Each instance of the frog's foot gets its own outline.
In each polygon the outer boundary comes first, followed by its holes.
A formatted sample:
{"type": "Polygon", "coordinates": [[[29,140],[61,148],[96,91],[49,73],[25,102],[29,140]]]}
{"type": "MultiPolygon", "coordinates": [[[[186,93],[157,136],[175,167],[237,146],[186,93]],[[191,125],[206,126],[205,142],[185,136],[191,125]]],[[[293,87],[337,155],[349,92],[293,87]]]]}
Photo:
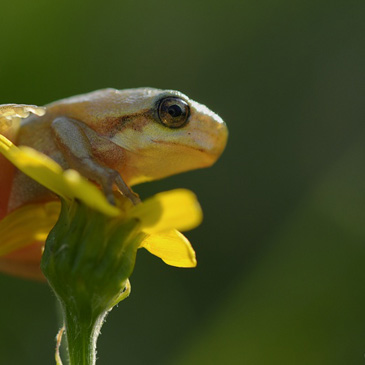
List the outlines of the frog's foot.
{"type": "Polygon", "coordinates": [[[15,104],[2,104],[4,105],[0,105],[0,117],[7,118],[5,119],[10,120],[15,117],[24,118],[28,117],[31,113],[40,116],[44,115],[46,111],[44,107],[39,107],[35,105],[15,104]]]}
{"type": "Polygon", "coordinates": [[[121,176],[117,171],[108,168],[104,168],[104,174],[98,176],[103,176],[97,180],[99,180],[105,195],[107,199],[111,204],[115,205],[115,199],[113,189],[114,183],[120,192],[126,197],[135,205],[140,203],[140,199],[138,195],[132,191],[124,181],[121,176]]]}
{"type": "Polygon", "coordinates": [[[141,202],[141,201],[138,195],[130,188],[128,186],[124,181],[118,172],[118,175],[115,181],[116,185],[123,195],[124,195],[129,199],[131,200],[134,205],[136,205],[141,202]]]}
{"type": "Polygon", "coordinates": [[[129,187],[124,181],[119,172],[105,166],[98,166],[89,160],[89,163],[93,164],[92,169],[84,170],[86,165],[84,160],[84,165],[79,167],[79,172],[84,173],[85,176],[94,181],[100,185],[107,199],[111,204],[115,205],[114,188],[113,190],[114,184],[122,194],[126,197],[135,205],[140,203],[140,199],[138,195],[132,191],[129,187]]]}
{"type": "Polygon", "coordinates": [[[45,114],[45,108],[33,105],[17,104],[4,104],[0,106],[0,133],[6,137],[11,140],[15,139],[20,123],[20,118],[24,118],[28,117],[32,113],[41,116],[45,114]]]}

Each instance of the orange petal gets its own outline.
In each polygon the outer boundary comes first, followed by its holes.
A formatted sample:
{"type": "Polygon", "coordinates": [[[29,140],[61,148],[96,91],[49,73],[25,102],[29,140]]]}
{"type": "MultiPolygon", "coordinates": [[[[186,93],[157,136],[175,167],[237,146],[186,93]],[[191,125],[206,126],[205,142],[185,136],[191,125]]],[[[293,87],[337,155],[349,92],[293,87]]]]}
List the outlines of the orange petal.
{"type": "Polygon", "coordinates": [[[0,258],[0,271],[7,274],[19,277],[24,278],[42,281],[45,281],[45,278],[42,273],[40,269],[40,262],[42,255],[44,242],[35,242],[28,246],[13,252],[7,255],[0,258]]]}

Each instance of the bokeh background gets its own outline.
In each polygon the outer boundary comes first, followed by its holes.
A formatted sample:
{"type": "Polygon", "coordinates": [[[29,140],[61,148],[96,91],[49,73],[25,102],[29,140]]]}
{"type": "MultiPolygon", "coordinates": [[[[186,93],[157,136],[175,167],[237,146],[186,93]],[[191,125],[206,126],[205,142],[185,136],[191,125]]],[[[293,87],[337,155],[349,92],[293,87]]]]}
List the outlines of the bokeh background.
{"type": "MultiPolygon", "coordinates": [[[[230,131],[229,144],[220,161],[210,169],[191,172],[135,188],[144,197],[175,187],[185,187],[196,191],[205,212],[204,225],[187,234],[197,251],[198,268],[190,270],[169,267],[157,258],[141,250],[131,279],[132,295],[109,314],[98,343],[98,364],[212,365],[217,364],[363,364],[365,349],[365,102],[365,1],[270,0],[180,1],[13,0],[2,2],[0,20],[1,49],[0,66],[0,102],[32,103],[42,105],[61,98],[106,87],[125,88],[143,86],[176,89],[207,105],[226,120],[230,131]]],[[[58,328],[55,299],[48,286],[0,275],[0,364],[53,364],[54,338],[58,328]]]]}

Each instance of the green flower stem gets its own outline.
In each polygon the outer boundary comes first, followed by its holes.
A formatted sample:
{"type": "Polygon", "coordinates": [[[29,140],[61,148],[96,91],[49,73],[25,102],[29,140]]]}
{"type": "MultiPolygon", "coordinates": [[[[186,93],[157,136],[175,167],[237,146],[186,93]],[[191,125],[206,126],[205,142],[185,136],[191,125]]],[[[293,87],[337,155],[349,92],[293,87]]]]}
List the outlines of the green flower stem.
{"type": "Polygon", "coordinates": [[[115,305],[129,295],[130,288],[128,279],[133,271],[137,250],[145,235],[140,230],[140,222],[136,219],[125,220],[121,217],[113,218],[96,211],[77,201],[69,202],[63,201],[60,216],[55,226],[50,233],[47,239],[41,265],[42,270],[60,302],[64,319],[69,355],[70,365],[87,365],[95,364],[96,358],[96,344],[100,329],[106,315],[115,305]]]}
{"type": "Polygon", "coordinates": [[[72,310],[67,309],[65,313],[65,322],[67,341],[68,345],[69,359],[70,364],[89,365],[95,364],[96,358],[96,343],[105,314],[93,319],[88,323],[83,323],[83,321],[75,317],[72,310]]]}

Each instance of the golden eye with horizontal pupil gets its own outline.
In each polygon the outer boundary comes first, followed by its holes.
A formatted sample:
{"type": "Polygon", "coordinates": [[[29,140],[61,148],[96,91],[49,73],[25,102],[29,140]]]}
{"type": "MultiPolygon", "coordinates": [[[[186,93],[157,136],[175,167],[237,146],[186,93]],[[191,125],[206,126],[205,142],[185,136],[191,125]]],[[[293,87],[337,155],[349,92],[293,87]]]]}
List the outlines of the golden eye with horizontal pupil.
{"type": "Polygon", "coordinates": [[[190,113],[189,105],[183,100],[179,98],[173,97],[168,97],[161,100],[159,104],[158,110],[158,114],[159,118],[164,125],[170,128],[179,128],[183,126],[187,121],[189,117],[190,113]]]}

